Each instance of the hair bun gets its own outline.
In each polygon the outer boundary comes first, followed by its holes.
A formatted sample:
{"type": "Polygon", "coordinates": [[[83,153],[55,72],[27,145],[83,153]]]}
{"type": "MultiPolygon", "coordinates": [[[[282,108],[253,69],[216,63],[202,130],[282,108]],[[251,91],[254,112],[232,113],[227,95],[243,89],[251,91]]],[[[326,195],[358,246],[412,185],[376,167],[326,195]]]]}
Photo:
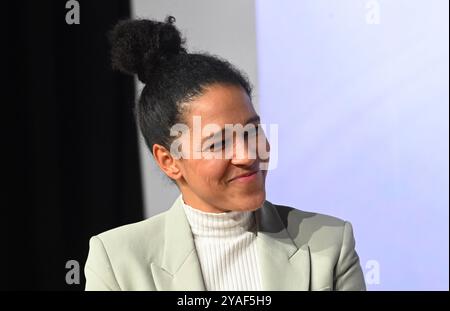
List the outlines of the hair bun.
{"type": "Polygon", "coordinates": [[[167,16],[164,22],[159,22],[151,20],[126,20],[118,22],[110,33],[109,38],[112,46],[111,53],[112,64],[113,68],[129,74],[137,74],[140,81],[146,83],[149,75],[159,63],[181,53],[187,53],[183,46],[185,42],[181,37],[180,33],[174,25],[175,19],[173,16],[167,16]]]}

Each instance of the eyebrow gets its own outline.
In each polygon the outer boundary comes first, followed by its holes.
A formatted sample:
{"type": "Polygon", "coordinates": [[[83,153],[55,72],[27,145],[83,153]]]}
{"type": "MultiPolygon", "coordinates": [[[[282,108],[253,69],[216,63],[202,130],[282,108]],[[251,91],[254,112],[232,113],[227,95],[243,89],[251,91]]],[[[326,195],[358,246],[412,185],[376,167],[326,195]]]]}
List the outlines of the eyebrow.
{"type": "MultiPolygon", "coordinates": [[[[256,115],[248,119],[245,123],[245,125],[252,123],[260,122],[260,116],[258,115],[256,115]]],[[[225,128],[222,129],[222,130],[215,133],[211,134],[210,135],[203,138],[201,142],[203,144],[206,139],[213,137],[219,133],[222,133],[222,137],[225,130],[225,128]]]]}

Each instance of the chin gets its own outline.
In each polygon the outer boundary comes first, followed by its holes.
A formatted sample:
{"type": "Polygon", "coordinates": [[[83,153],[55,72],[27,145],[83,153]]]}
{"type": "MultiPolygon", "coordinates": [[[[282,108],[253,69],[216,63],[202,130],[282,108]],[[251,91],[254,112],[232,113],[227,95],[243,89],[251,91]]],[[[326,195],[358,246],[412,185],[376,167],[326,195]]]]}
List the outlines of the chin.
{"type": "Polygon", "coordinates": [[[263,204],[265,200],[266,196],[265,190],[248,196],[242,196],[244,197],[238,199],[237,206],[239,206],[238,210],[247,211],[253,211],[259,209],[263,204]]]}

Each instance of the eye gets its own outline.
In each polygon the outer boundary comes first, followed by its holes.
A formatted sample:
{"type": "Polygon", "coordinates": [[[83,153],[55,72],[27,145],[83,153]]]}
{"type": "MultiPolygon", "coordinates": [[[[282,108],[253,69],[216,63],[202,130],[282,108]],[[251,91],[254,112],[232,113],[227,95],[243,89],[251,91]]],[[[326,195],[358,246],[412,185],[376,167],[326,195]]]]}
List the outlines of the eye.
{"type": "Polygon", "coordinates": [[[226,142],[227,141],[223,140],[219,143],[218,143],[210,145],[209,150],[211,151],[215,151],[215,150],[219,151],[219,150],[223,149],[224,146],[226,142]],[[216,150],[215,148],[216,146],[216,150]]]}

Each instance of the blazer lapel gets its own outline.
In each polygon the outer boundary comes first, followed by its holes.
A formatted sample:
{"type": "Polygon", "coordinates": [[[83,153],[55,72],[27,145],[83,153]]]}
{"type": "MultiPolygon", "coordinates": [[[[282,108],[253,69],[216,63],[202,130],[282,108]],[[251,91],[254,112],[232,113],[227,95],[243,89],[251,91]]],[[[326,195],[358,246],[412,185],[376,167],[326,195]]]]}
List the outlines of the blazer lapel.
{"type": "Polygon", "coordinates": [[[304,245],[298,248],[294,243],[274,206],[270,202],[265,201],[263,207],[255,211],[257,230],[257,253],[260,270],[262,286],[262,290],[281,290],[302,291],[310,289],[310,251],[308,245],[304,245]]]}
{"type": "MultiPolygon", "coordinates": [[[[284,226],[276,209],[269,201],[265,201],[262,207],[254,212],[257,228],[257,235],[256,239],[258,262],[261,276],[262,290],[310,290],[310,251],[308,245],[297,247],[284,226]]],[[[189,224],[182,206],[182,198],[181,193],[168,211],[165,217],[165,237],[163,255],[161,264],[151,263],[151,269],[157,290],[164,291],[206,291],[200,264],[189,224]]]]}
{"type": "Polygon", "coordinates": [[[151,263],[151,269],[157,290],[164,291],[204,291],[205,287],[201,270],[201,266],[196,253],[195,246],[189,224],[182,206],[182,198],[180,193],[165,217],[165,237],[162,264],[151,263]]]}

